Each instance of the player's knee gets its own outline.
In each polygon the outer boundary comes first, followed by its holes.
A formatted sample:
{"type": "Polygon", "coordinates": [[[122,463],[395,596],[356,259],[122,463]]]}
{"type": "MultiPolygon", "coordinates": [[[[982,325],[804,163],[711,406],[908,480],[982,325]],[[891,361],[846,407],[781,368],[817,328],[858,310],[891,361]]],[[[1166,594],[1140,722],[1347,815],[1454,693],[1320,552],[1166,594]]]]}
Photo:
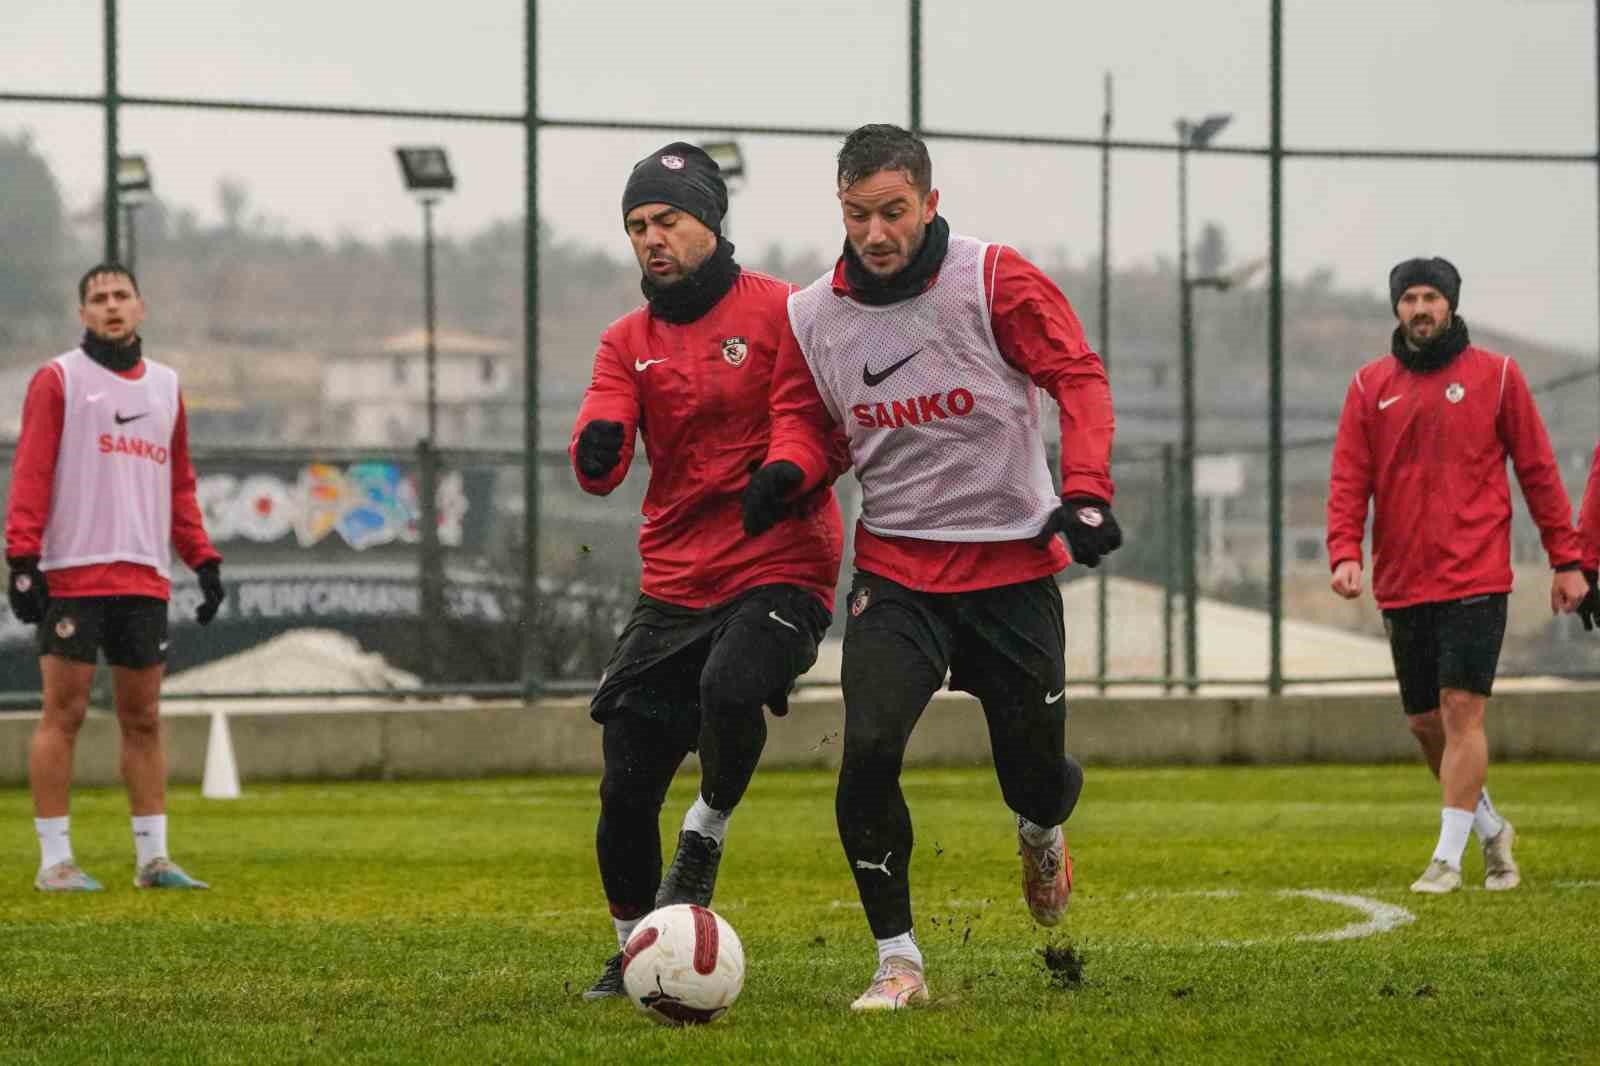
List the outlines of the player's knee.
{"type": "Polygon", "coordinates": [[[1440,711],[1446,733],[1457,733],[1481,728],[1487,697],[1459,689],[1444,689],[1441,694],[1441,704],[1440,711]]]}
{"type": "Polygon", "coordinates": [[[700,680],[700,702],[702,713],[714,719],[733,719],[762,713],[763,704],[782,683],[757,664],[720,663],[708,666],[700,680]]]}
{"type": "Polygon", "coordinates": [[[1414,737],[1423,744],[1444,737],[1444,728],[1440,711],[1436,709],[1425,713],[1407,716],[1407,725],[1414,737]]]}
{"type": "Polygon", "coordinates": [[[636,815],[653,818],[657,816],[663,804],[664,797],[640,787],[639,783],[630,779],[630,775],[608,771],[602,775],[599,791],[602,810],[615,815],[636,815]]]}
{"type": "Polygon", "coordinates": [[[160,731],[160,720],[158,708],[152,707],[139,707],[128,709],[118,708],[117,717],[120,733],[124,739],[148,743],[158,739],[160,731]]]}

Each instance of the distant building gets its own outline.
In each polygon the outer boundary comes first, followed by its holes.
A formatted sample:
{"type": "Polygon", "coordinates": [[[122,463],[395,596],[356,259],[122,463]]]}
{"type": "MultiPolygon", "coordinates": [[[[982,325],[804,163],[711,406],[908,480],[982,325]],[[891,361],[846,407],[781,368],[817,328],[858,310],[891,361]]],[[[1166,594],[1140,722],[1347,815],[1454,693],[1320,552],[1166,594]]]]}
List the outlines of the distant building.
{"type": "MultiPolygon", "coordinates": [[[[418,329],[385,338],[376,350],[327,358],[322,365],[321,407],[327,438],[355,446],[411,447],[427,433],[427,376],[424,330],[418,329]]],[[[447,447],[521,447],[524,398],[519,370],[521,351],[508,341],[458,331],[436,332],[436,367],[437,443],[447,447]]]]}

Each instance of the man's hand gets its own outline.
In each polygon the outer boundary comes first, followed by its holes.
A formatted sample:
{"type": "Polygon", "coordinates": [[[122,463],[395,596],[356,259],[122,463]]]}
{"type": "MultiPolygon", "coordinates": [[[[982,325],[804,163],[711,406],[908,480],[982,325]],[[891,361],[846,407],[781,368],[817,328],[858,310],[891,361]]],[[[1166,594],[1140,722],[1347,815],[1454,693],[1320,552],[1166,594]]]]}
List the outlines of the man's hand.
{"type": "Polygon", "coordinates": [[[196,571],[204,601],[196,608],[195,619],[202,626],[209,624],[213,620],[226,596],[220,575],[220,562],[213,560],[201,565],[196,571]]]}
{"type": "Polygon", "coordinates": [[[1583,573],[1576,569],[1557,570],[1553,575],[1551,598],[1552,614],[1573,613],[1585,599],[1590,591],[1590,585],[1583,573]]]}
{"type": "Polygon", "coordinates": [[[1600,573],[1595,570],[1584,570],[1582,573],[1588,585],[1587,593],[1577,606],[1576,612],[1582,621],[1586,631],[1592,631],[1600,621],[1600,573]]]}
{"type": "Polygon", "coordinates": [[[10,569],[8,588],[8,597],[12,613],[21,622],[32,625],[42,622],[49,604],[48,584],[44,573],[38,569],[38,556],[28,556],[7,559],[10,569]]]}
{"type": "Polygon", "coordinates": [[[1122,532],[1107,503],[1095,497],[1072,496],[1062,498],[1061,505],[1051,515],[1044,528],[1034,539],[1034,543],[1042,547],[1057,533],[1061,533],[1065,538],[1074,561],[1091,568],[1097,567],[1102,557],[1119,548],[1123,542],[1122,532]]]}
{"type": "Polygon", "coordinates": [[[760,467],[751,477],[742,500],[743,527],[747,535],[753,537],[765,532],[782,519],[788,511],[787,495],[803,484],[805,473],[795,464],[784,459],[760,467]]]}
{"type": "Polygon", "coordinates": [[[580,433],[577,444],[576,455],[578,469],[586,477],[592,479],[603,477],[613,469],[620,461],[624,435],[624,425],[620,421],[592,420],[586,424],[580,433]]]}
{"type": "Polygon", "coordinates": [[[1363,577],[1362,564],[1356,560],[1344,560],[1337,565],[1332,576],[1331,587],[1335,593],[1346,599],[1357,599],[1361,594],[1363,577]]]}

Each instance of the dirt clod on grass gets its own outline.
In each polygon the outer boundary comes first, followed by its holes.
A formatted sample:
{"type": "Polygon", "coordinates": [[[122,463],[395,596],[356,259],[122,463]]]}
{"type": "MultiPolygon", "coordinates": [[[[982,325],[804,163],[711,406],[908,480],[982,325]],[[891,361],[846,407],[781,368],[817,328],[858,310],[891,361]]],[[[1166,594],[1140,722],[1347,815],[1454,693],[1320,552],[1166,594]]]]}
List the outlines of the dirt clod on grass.
{"type": "Polygon", "coordinates": [[[1044,965],[1053,985],[1064,990],[1074,990],[1080,987],[1083,981],[1084,962],[1082,954],[1077,951],[1070,942],[1059,945],[1048,944],[1040,950],[1044,965]]]}

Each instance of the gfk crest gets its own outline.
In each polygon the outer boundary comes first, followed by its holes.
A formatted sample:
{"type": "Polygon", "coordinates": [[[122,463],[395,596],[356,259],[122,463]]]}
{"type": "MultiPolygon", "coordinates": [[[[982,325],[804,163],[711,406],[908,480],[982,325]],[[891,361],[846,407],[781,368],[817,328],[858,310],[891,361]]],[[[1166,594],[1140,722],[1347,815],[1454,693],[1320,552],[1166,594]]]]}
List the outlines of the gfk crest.
{"type": "Polygon", "coordinates": [[[743,337],[736,336],[725,338],[722,342],[722,356],[732,367],[741,367],[749,355],[748,341],[743,337]]]}

